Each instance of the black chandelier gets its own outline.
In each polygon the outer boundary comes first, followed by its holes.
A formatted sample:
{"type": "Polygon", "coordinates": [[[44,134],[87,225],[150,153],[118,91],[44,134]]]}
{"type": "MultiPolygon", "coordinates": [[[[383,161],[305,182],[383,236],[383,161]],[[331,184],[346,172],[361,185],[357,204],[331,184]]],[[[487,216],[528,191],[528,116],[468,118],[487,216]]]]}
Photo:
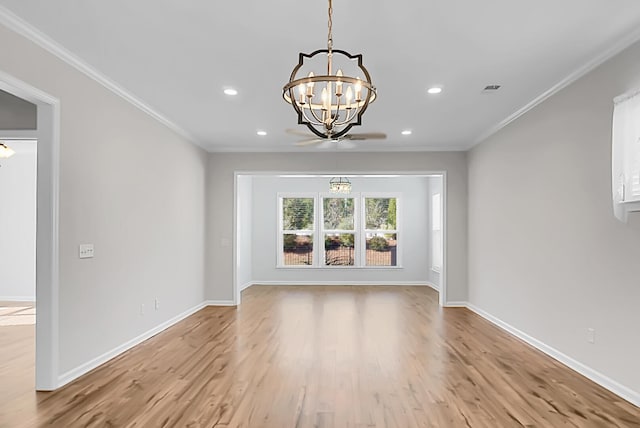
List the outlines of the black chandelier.
{"type": "Polygon", "coordinates": [[[283,98],[293,106],[298,116],[298,124],[304,124],[316,135],[322,138],[334,139],[343,136],[354,126],[361,124],[361,119],[369,104],[376,99],[376,89],[372,84],[370,75],[362,63],[362,54],[352,55],[345,51],[333,49],[332,28],[332,0],[328,0],[328,28],[327,49],[316,50],[310,54],[300,53],[298,63],[293,69],[289,81],[283,88],[283,98]],[[327,74],[317,74],[312,71],[306,72],[312,67],[324,67],[327,74]],[[362,73],[362,77],[351,77],[343,72],[343,68],[350,72],[355,71],[356,76],[362,73]],[[338,71],[333,72],[336,66],[338,71]]]}

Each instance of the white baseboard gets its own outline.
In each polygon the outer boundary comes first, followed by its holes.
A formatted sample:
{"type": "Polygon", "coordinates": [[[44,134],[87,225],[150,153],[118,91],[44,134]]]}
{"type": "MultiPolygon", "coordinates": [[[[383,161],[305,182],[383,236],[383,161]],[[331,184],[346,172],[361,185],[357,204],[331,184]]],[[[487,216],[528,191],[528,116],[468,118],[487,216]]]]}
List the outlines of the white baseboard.
{"type": "MultiPolygon", "coordinates": [[[[625,386],[548,345],[516,328],[476,306],[467,302],[457,301],[451,301],[446,303],[445,307],[465,307],[502,329],[517,337],[568,367],[636,406],[640,407],[640,393],[625,386]]],[[[170,319],[150,330],[107,352],[59,376],[56,389],[61,387],[76,379],[124,352],[152,337],[198,311],[206,306],[236,306],[232,300],[208,300],[170,319]]],[[[402,285],[433,286],[428,283],[408,282],[342,282],[307,283],[293,282],[287,283],[279,281],[272,284],[289,285],[334,285],[338,284],[349,285],[402,285]]],[[[266,280],[255,284],[271,285],[266,280]]],[[[254,281],[250,285],[254,285],[254,281]]]]}
{"type": "Polygon", "coordinates": [[[453,308],[462,307],[466,308],[468,306],[467,302],[461,301],[447,301],[449,302],[445,302],[444,307],[448,307],[453,308]]]}
{"type": "Polygon", "coordinates": [[[472,304],[467,303],[467,308],[502,329],[517,337],[563,364],[579,373],[608,390],[638,407],[640,407],[640,392],[634,391],[576,360],[535,338],[527,334],[472,304]]]}
{"type": "Polygon", "coordinates": [[[0,301],[11,302],[18,302],[33,303],[36,301],[35,296],[0,296],[0,301]]]}
{"type": "Polygon", "coordinates": [[[362,286],[360,285],[387,286],[430,286],[429,283],[422,281],[252,281],[250,285],[283,285],[287,286],[294,285],[300,285],[304,286],[308,285],[312,286],[337,285],[343,285],[348,286],[355,285],[362,286]]]}
{"type": "Polygon", "coordinates": [[[436,291],[440,292],[440,287],[430,282],[425,282],[424,285],[428,286],[436,291]]]}
{"type": "Polygon", "coordinates": [[[251,282],[248,282],[240,286],[240,291],[242,291],[248,288],[254,284],[254,283],[250,281],[251,282]]]}
{"type": "Polygon", "coordinates": [[[206,306],[236,306],[236,304],[232,301],[234,300],[206,300],[203,305],[206,306]]]}
{"type": "Polygon", "coordinates": [[[161,332],[205,307],[206,303],[202,303],[192,308],[187,310],[140,335],[109,351],[59,376],[56,389],[68,384],[76,379],[117,356],[161,332]]]}

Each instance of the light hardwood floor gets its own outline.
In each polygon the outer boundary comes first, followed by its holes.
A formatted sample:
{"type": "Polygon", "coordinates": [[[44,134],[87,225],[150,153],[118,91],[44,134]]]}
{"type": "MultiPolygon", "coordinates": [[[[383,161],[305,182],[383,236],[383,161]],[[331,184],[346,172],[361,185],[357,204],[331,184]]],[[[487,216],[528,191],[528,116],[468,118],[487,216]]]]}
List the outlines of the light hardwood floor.
{"type": "Polygon", "coordinates": [[[0,427],[254,427],[259,428],[346,427],[640,427],[640,410],[464,309],[439,309],[435,291],[425,287],[326,287],[254,286],[244,292],[241,308],[208,307],[54,393],[32,393],[33,373],[24,369],[33,351],[33,328],[14,332],[0,331],[0,394],[0,427]]]}

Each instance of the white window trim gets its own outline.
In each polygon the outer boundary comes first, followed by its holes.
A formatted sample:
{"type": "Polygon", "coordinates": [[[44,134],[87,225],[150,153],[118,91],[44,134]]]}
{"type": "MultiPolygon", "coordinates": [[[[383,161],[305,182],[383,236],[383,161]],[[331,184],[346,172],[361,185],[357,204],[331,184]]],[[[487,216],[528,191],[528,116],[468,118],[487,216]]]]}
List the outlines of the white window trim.
{"type": "Polygon", "coordinates": [[[361,199],[360,193],[342,194],[335,194],[327,192],[321,192],[318,196],[318,204],[320,208],[318,212],[319,216],[319,225],[322,244],[320,248],[320,262],[318,266],[324,269],[353,269],[361,266],[360,262],[359,251],[356,250],[360,232],[359,223],[358,212],[361,199]],[[340,198],[345,199],[354,199],[354,227],[353,231],[333,229],[324,229],[324,206],[323,202],[325,198],[330,199],[336,199],[340,198]],[[354,250],[354,265],[325,265],[326,255],[326,251],[324,243],[325,235],[328,233],[354,233],[354,243],[356,247],[354,250]]]}
{"type": "Polygon", "coordinates": [[[396,266],[366,266],[366,237],[367,233],[374,233],[380,231],[380,229],[366,229],[366,214],[365,209],[366,205],[364,202],[365,198],[396,198],[396,230],[385,230],[386,233],[396,233],[396,242],[401,243],[402,210],[401,206],[402,196],[402,192],[362,192],[360,198],[361,204],[360,219],[362,223],[360,243],[360,255],[362,262],[361,267],[368,269],[403,269],[402,260],[402,248],[405,246],[401,244],[396,247],[396,266]]]}
{"type": "Polygon", "coordinates": [[[277,193],[278,202],[277,204],[278,210],[277,243],[276,266],[279,268],[292,269],[290,268],[303,269],[311,269],[317,266],[318,260],[318,251],[316,251],[316,247],[318,240],[318,231],[315,230],[317,226],[318,204],[317,192],[288,192],[286,193],[277,193]],[[292,232],[283,230],[283,198],[310,198],[314,200],[314,230],[297,230],[298,233],[311,233],[313,237],[312,265],[284,265],[284,254],[283,250],[284,240],[283,238],[284,234],[292,232]]]}
{"type": "MultiPolygon", "coordinates": [[[[366,233],[380,231],[377,229],[364,229],[365,223],[365,198],[396,198],[396,230],[384,230],[388,233],[395,233],[397,242],[401,244],[402,208],[402,192],[354,192],[342,195],[325,192],[277,192],[278,201],[277,206],[278,212],[276,265],[276,269],[320,269],[324,270],[345,269],[390,270],[403,269],[402,260],[402,244],[398,245],[396,251],[396,266],[366,266],[366,233]],[[323,198],[354,198],[354,242],[357,243],[354,253],[354,265],[325,265],[325,258],[324,237],[325,233],[332,233],[333,229],[324,230],[323,198]],[[283,231],[283,207],[282,202],[284,198],[314,198],[314,230],[296,231],[313,234],[313,242],[312,265],[284,265],[283,236],[288,231],[283,231]]],[[[335,229],[335,233],[350,232],[335,229]]]]}
{"type": "Polygon", "coordinates": [[[614,215],[621,221],[626,222],[629,212],[640,211],[640,123],[637,117],[640,110],[640,88],[614,98],[614,109],[612,125],[612,194],[614,215]]]}

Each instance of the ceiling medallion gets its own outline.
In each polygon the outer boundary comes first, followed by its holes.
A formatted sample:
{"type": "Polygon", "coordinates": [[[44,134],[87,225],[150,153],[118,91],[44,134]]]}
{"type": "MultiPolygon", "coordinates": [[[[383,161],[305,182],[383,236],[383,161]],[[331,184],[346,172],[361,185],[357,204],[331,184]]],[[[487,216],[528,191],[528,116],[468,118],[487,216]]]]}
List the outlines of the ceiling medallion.
{"type": "Polygon", "coordinates": [[[372,84],[370,75],[362,63],[362,54],[352,55],[345,51],[333,49],[332,28],[332,0],[329,0],[327,49],[316,50],[310,54],[300,53],[298,63],[292,71],[289,82],[283,88],[283,98],[293,106],[298,116],[298,124],[304,124],[316,135],[322,138],[334,139],[343,136],[353,127],[361,124],[361,118],[368,106],[376,97],[376,89],[372,84]],[[313,69],[326,70],[326,74],[314,73],[313,69]],[[350,77],[347,73],[354,73],[357,77],[350,77]]]}

